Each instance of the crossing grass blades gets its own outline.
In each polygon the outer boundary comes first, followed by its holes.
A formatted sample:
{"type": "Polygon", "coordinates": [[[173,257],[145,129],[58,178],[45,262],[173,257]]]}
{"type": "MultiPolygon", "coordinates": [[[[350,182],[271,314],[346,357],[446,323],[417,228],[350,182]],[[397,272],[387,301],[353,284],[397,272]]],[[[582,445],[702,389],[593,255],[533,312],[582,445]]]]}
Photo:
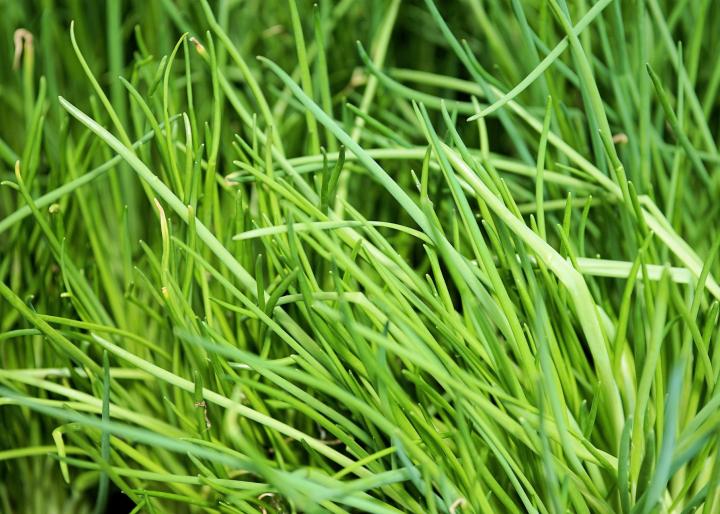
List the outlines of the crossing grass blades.
{"type": "Polygon", "coordinates": [[[720,83],[720,13],[713,1],[417,0],[217,0],[62,2],[0,2],[0,389],[0,511],[8,513],[355,512],[382,513],[715,513],[720,511],[719,307],[720,83]]]}

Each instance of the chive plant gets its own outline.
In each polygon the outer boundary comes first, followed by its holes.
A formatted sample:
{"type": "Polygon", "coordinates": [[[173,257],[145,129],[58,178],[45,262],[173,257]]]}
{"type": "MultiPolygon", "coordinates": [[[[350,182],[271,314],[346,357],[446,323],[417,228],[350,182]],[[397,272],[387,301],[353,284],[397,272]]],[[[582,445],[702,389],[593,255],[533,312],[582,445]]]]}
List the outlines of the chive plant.
{"type": "Polygon", "coordinates": [[[711,1],[419,0],[323,0],[73,1],[0,2],[0,162],[0,512],[190,512],[555,513],[704,513],[720,511],[718,265],[718,113],[720,12],[711,1]]]}

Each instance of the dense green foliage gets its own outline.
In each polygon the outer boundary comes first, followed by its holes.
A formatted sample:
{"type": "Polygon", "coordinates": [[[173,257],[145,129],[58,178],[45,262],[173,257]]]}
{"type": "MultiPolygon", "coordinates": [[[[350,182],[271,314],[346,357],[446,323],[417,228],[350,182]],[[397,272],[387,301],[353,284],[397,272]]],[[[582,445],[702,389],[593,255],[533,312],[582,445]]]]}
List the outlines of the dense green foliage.
{"type": "Polygon", "coordinates": [[[336,0],[63,0],[0,0],[0,388],[0,511],[6,513],[173,512],[652,513],[720,513],[719,306],[720,175],[719,164],[720,11],[713,0],[336,0]]]}

